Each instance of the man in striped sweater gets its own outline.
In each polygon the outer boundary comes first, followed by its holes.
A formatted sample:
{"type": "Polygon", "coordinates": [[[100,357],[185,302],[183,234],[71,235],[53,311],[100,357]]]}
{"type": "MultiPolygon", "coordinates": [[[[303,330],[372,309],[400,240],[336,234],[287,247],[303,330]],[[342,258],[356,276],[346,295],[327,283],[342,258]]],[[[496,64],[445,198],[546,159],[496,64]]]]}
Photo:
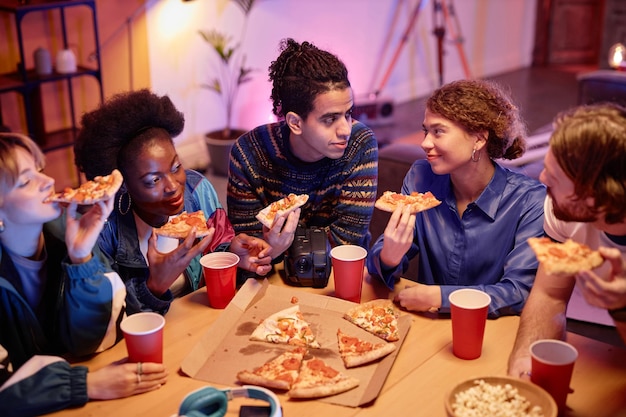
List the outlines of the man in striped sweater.
{"type": "Polygon", "coordinates": [[[274,114],[279,118],[278,122],[260,126],[240,137],[232,148],[230,159],[227,201],[229,217],[236,231],[263,235],[273,248],[272,258],[277,258],[287,250],[293,241],[297,224],[322,227],[327,231],[330,245],[353,244],[369,248],[370,236],[368,231],[376,197],[378,162],[378,147],[373,131],[352,118],[353,98],[346,67],[335,55],[319,49],[308,42],[298,43],[291,38],[282,41],[281,55],[269,66],[269,76],[273,84],[271,96],[274,114]],[[308,194],[309,199],[306,205],[285,217],[278,218],[270,229],[264,228],[255,216],[264,207],[290,194],[308,194]]]}

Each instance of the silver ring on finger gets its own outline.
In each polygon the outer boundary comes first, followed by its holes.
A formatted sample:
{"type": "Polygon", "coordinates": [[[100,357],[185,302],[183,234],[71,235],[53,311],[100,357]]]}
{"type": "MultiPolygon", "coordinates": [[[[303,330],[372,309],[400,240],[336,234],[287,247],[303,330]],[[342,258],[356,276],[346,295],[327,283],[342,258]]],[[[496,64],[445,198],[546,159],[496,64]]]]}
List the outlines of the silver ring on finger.
{"type": "Polygon", "coordinates": [[[136,372],[137,376],[137,384],[140,384],[142,380],[142,377],[141,377],[143,373],[142,370],[142,364],[141,362],[137,362],[137,368],[136,372]]]}
{"type": "Polygon", "coordinates": [[[531,372],[529,371],[521,371],[519,375],[520,378],[524,376],[532,377],[531,376],[531,372]]]}

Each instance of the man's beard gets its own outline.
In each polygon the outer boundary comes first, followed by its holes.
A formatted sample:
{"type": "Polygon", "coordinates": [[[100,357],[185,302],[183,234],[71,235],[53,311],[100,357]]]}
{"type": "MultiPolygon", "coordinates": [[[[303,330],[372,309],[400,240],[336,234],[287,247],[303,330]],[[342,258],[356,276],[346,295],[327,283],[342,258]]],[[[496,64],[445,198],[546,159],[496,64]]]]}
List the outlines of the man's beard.
{"type": "Polygon", "coordinates": [[[560,220],[568,222],[579,222],[586,223],[595,222],[597,219],[596,215],[581,201],[576,203],[568,202],[564,205],[559,205],[557,202],[548,190],[548,192],[552,198],[553,210],[555,217],[560,220]]]}

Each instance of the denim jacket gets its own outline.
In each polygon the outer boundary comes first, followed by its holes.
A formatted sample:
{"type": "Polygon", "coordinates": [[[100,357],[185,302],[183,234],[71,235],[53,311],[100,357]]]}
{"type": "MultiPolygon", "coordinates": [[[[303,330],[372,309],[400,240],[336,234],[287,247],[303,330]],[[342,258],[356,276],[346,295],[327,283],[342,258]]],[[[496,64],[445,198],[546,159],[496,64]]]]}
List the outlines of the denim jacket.
{"type": "MultiPolygon", "coordinates": [[[[109,259],[111,264],[121,277],[127,288],[127,314],[133,314],[140,311],[153,311],[164,315],[168,310],[173,297],[169,290],[160,297],[151,293],[147,286],[147,280],[149,276],[149,267],[140,249],[137,230],[132,209],[123,214],[116,210],[111,214],[102,231],[98,243],[101,250],[109,259]]],[[[227,229],[232,228],[219,201],[216,191],[209,181],[201,174],[192,170],[186,170],[187,177],[184,194],[184,210],[188,212],[202,210],[207,219],[219,214],[222,221],[215,225],[216,229],[214,240],[211,245],[211,250],[216,250],[216,245],[228,246],[230,242],[230,236],[219,228],[227,229]]],[[[202,268],[199,263],[200,255],[191,261],[184,274],[193,290],[201,286],[202,278],[202,268]]]]}

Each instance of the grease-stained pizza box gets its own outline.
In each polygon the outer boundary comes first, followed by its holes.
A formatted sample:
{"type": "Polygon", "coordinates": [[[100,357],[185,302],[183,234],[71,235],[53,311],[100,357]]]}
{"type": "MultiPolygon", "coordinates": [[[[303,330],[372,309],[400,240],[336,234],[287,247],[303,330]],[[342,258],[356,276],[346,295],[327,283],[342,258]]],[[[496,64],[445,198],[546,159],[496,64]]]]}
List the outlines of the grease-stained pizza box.
{"type": "MultiPolygon", "coordinates": [[[[181,366],[182,372],[195,379],[225,386],[238,386],[236,374],[243,370],[252,370],[293,347],[287,345],[253,341],[249,340],[250,335],[261,321],[272,314],[291,306],[297,301],[304,318],[309,323],[322,348],[317,349],[309,348],[309,354],[323,360],[329,365],[340,371],[359,379],[360,385],[356,388],[347,392],[317,400],[326,402],[354,407],[368,403],[376,399],[393,364],[411,325],[411,317],[407,314],[401,314],[399,321],[399,341],[395,342],[397,349],[381,360],[356,368],[346,369],[338,353],[337,340],[337,330],[341,329],[343,333],[376,343],[385,342],[351,323],[343,318],[343,313],[357,304],[333,297],[306,292],[295,287],[271,286],[267,280],[261,281],[249,279],[241,288],[228,306],[219,317],[209,328],[185,359],[181,366]]],[[[285,394],[280,391],[275,391],[279,394],[285,394]]]]}

